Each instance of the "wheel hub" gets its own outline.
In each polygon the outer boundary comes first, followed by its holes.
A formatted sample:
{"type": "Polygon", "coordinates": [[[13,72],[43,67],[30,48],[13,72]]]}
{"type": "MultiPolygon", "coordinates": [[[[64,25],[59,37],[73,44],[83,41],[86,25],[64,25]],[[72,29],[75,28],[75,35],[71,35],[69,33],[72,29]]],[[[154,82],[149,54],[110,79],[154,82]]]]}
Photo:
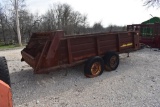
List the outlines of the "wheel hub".
{"type": "Polygon", "coordinates": [[[98,75],[101,71],[101,64],[99,62],[95,62],[95,64],[94,62],[91,68],[91,71],[92,75],[98,75]]]}
{"type": "Polygon", "coordinates": [[[117,64],[117,57],[116,56],[112,56],[110,60],[110,65],[113,69],[117,64]]]}

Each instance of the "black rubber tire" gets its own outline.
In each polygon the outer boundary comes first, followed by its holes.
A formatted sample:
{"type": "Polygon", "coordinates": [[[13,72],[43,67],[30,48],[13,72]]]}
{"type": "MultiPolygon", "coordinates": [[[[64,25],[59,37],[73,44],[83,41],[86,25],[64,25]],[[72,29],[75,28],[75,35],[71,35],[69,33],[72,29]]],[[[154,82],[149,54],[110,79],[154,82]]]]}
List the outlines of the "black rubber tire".
{"type": "Polygon", "coordinates": [[[104,62],[102,58],[98,56],[94,57],[93,57],[87,60],[84,67],[84,75],[87,77],[91,78],[96,77],[102,74],[104,70],[104,62]],[[101,66],[101,72],[100,70],[99,74],[95,75],[92,74],[91,69],[92,65],[96,62],[99,62],[101,66]]]}
{"type": "Polygon", "coordinates": [[[7,64],[5,57],[0,57],[0,80],[1,80],[10,86],[11,86],[10,83],[10,79],[9,72],[7,64]]]}
{"type": "Polygon", "coordinates": [[[108,52],[104,55],[103,59],[104,61],[105,70],[109,71],[116,70],[119,64],[119,55],[117,53],[113,52],[108,52]],[[111,66],[110,60],[114,55],[116,58],[116,63],[114,67],[111,66]]]}

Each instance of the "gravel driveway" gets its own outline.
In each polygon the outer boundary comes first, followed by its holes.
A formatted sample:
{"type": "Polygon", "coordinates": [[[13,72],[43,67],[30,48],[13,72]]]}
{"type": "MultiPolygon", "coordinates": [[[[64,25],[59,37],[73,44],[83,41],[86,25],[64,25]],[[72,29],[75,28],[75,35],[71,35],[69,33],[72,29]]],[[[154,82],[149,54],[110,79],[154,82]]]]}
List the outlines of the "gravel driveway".
{"type": "Polygon", "coordinates": [[[20,53],[21,49],[12,50],[0,51],[0,56],[5,56],[7,60],[10,72],[11,80],[12,91],[13,95],[14,107],[160,107],[160,52],[156,51],[152,49],[145,49],[141,50],[131,53],[129,58],[127,58],[127,54],[120,55],[120,64],[117,70],[110,72],[104,72],[101,76],[94,78],[86,78],[83,74],[83,65],[81,65],[70,68],[58,70],[49,74],[33,74],[33,69],[24,62],[20,62],[21,57],[20,53]]]}

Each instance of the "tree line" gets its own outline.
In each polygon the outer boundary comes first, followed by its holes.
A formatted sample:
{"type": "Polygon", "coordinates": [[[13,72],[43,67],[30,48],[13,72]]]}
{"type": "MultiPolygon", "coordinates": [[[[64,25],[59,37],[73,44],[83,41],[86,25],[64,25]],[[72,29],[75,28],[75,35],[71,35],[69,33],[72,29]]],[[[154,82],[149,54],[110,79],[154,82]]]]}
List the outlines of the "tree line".
{"type": "MultiPolygon", "coordinates": [[[[108,27],[104,27],[101,22],[95,22],[93,26],[89,26],[88,20],[86,15],[74,10],[71,6],[65,3],[63,4],[57,3],[52,5],[43,15],[39,15],[39,13],[35,13],[35,14],[32,13],[28,10],[24,0],[18,0],[17,9],[18,7],[19,19],[19,26],[21,34],[22,42],[24,43],[28,42],[31,35],[34,32],[52,31],[57,30],[62,30],[64,31],[66,35],[75,34],[89,33],[102,32],[122,31],[126,31],[126,26],[124,26],[108,25],[108,27]]],[[[14,44],[18,43],[18,39],[16,27],[16,16],[14,0],[10,0],[9,3],[4,4],[0,4],[0,43],[3,44],[14,44]]],[[[151,2],[146,2],[148,3],[147,5],[151,2]]]]}

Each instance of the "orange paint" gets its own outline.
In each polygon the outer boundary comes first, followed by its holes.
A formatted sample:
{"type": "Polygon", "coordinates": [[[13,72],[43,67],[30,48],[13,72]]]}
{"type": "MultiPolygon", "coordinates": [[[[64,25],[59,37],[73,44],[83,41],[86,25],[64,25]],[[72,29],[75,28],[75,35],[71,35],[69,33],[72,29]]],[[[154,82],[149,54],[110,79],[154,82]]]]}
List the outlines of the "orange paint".
{"type": "Polygon", "coordinates": [[[0,80],[0,107],[13,107],[12,102],[12,98],[11,89],[8,84],[7,84],[0,80]]]}

